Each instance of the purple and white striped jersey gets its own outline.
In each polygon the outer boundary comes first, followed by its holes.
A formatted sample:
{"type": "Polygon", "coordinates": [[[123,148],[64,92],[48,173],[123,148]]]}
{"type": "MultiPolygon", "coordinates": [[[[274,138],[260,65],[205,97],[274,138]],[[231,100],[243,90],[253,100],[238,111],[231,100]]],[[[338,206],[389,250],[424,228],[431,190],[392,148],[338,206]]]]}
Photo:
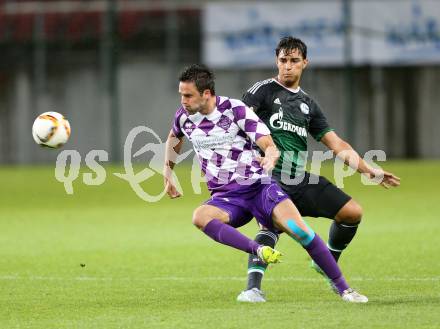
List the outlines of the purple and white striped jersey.
{"type": "Polygon", "coordinates": [[[178,137],[186,136],[192,143],[199,160],[200,165],[207,181],[207,185],[211,193],[220,192],[236,189],[240,185],[248,185],[261,179],[268,177],[256,159],[258,154],[253,148],[253,143],[262,136],[270,135],[270,131],[257,115],[242,102],[238,100],[220,96],[216,96],[216,107],[212,113],[205,115],[198,113],[191,115],[182,107],[178,109],[175,115],[173,126],[173,133],[178,137]]]}

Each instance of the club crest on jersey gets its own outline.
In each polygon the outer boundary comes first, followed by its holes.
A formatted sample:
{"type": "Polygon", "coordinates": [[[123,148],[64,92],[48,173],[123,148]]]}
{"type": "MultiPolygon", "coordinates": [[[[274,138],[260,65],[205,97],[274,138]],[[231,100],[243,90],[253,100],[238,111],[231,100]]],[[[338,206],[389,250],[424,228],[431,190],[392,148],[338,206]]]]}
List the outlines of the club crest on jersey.
{"type": "Polygon", "coordinates": [[[300,104],[300,109],[303,114],[308,115],[309,113],[309,106],[307,104],[303,103],[300,104]]]}
{"type": "Polygon", "coordinates": [[[227,129],[231,126],[232,120],[228,117],[223,115],[217,123],[217,127],[218,126],[224,129],[225,130],[229,130],[227,129]]]}
{"type": "Polygon", "coordinates": [[[191,134],[195,128],[195,124],[193,122],[187,121],[183,124],[183,128],[184,130],[187,134],[191,134]]]}
{"type": "Polygon", "coordinates": [[[283,121],[283,116],[284,116],[282,107],[280,108],[278,112],[279,113],[275,113],[270,117],[269,122],[270,126],[275,129],[281,129],[285,131],[289,131],[295,133],[300,136],[303,137],[307,137],[307,132],[305,128],[303,127],[298,126],[289,122],[283,121]]]}

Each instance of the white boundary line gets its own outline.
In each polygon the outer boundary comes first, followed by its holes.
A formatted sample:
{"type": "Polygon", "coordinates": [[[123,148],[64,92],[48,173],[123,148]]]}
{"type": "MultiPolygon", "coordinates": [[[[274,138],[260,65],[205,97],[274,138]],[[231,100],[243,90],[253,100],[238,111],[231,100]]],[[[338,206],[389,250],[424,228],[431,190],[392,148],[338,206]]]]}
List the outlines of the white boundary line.
{"type": "MultiPolygon", "coordinates": [[[[174,276],[152,277],[103,277],[81,276],[72,277],[40,276],[0,275],[0,281],[78,281],[184,281],[192,282],[207,281],[245,281],[246,277],[199,277],[180,277],[174,276]]],[[[400,282],[412,281],[419,282],[435,282],[440,281],[440,276],[436,277],[387,277],[379,278],[357,277],[351,277],[349,281],[354,281],[358,282],[365,281],[400,282]]],[[[296,277],[280,277],[276,278],[265,278],[264,281],[285,281],[308,282],[315,282],[322,281],[321,277],[312,278],[296,277]]]]}

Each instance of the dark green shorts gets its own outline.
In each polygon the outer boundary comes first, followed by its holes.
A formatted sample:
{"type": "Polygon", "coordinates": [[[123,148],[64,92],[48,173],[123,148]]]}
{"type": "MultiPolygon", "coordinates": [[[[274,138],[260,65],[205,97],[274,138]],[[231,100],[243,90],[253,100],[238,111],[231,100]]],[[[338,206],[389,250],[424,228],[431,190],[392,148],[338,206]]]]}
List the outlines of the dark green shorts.
{"type": "Polygon", "coordinates": [[[320,177],[309,173],[305,173],[305,177],[301,183],[294,185],[287,185],[280,181],[280,178],[275,175],[273,177],[278,183],[279,185],[294,203],[302,216],[317,217],[323,217],[331,219],[334,219],[339,210],[352,198],[321,175],[320,177]],[[319,182],[316,184],[309,184],[312,175],[313,180],[319,182]]]}

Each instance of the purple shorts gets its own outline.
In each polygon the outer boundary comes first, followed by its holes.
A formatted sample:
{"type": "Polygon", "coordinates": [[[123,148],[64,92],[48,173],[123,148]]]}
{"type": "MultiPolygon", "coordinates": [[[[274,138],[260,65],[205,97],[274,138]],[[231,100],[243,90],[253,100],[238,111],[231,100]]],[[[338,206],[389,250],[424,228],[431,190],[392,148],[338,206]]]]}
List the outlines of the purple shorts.
{"type": "Polygon", "coordinates": [[[223,210],[229,214],[229,225],[236,227],[240,227],[246,224],[255,217],[259,223],[269,229],[273,230],[274,228],[272,217],[272,212],[275,206],[288,197],[276,183],[266,184],[262,184],[260,182],[247,186],[243,186],[238,189],[214,194],[205,204],[214,206],[223,210]]]}

